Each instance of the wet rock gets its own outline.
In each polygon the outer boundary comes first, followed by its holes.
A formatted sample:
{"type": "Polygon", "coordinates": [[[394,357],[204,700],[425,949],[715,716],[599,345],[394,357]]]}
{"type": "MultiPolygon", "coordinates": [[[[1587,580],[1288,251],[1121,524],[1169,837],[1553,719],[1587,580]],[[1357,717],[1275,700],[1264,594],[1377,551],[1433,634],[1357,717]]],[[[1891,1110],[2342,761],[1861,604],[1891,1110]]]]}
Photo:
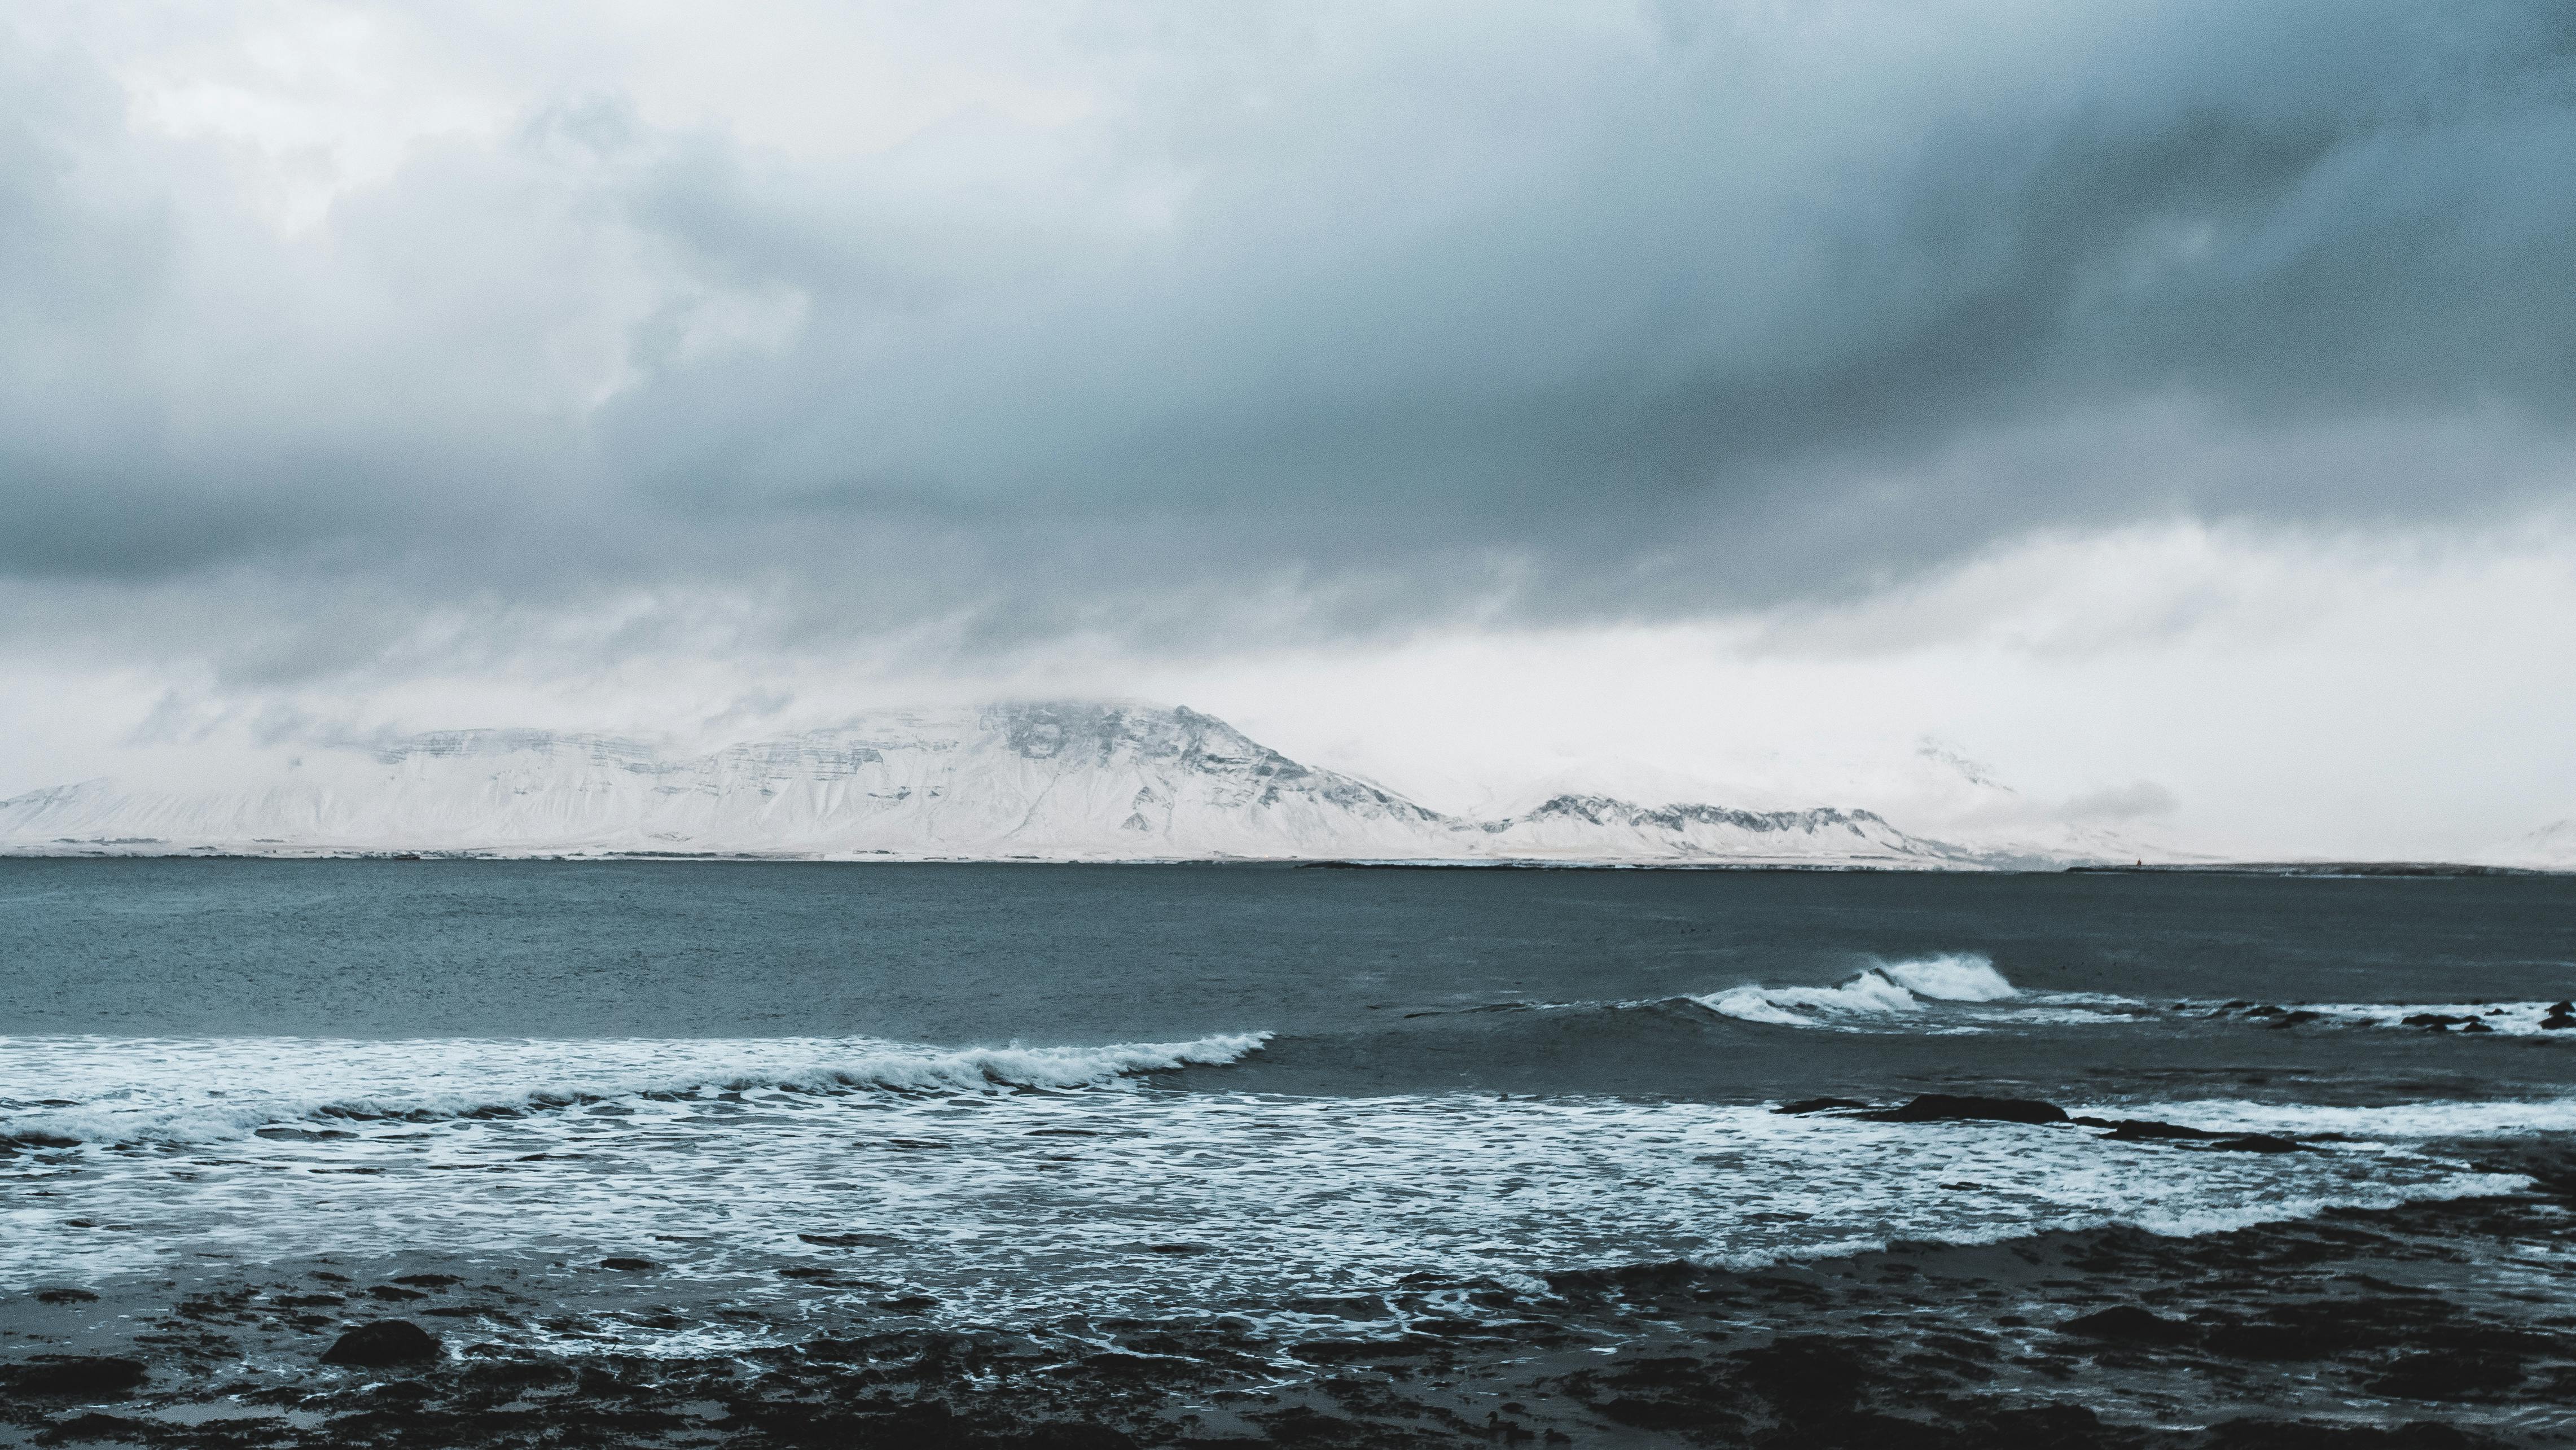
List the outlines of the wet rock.
{"type": "Polygon", "coordinates": [[[496,1360],[477,1365],[466,1375],[469,1382],[500,1393],[544,1387],[557,1387],[574,1382],[578,1377],[572,1369],[559,1363],[537,1360],[496,1360]]]}
{"type": "Polygon", "coordinates": [[[1426,1336],[1405,1336],[1389,1339],[1318,1339],[1294,1346],[1289,1351],[1291,1356],[1309,1363],[1338,1364],[1409,1358],[1431,1354],[1442,1348],[1438,1341],[1426,1336]]]}
{"type": "Polygon", "coordinates": [[[599,1266],[604,1269],[631,1272],[643,1272],[656,1270],[661,1267],[657,1262],[648,1259],[633,1257],[609,1257],[600,1261],[599,1266]]]}
{"type": "Polygon", "coordinates": [[[95,1302],[99,1296],[93,1292],[76,1288],[56,1287],[37,1291],[33,1296],[38,1302],[50,1305],[62,1305],[95,1302]]]}
{"type": "Polygon", "coordinates": [[[2062,1108],[2039,1100],[1939,1094],[1923,1094],[1898,1107],[1867,1114],[1868,1120],[1907,1123],[1958,1121],[1997,1121],[2030,1124],[2053,1124],[2071,1121],[2062,1108]]]}
{"type": "Polygon", "coordinates": [[[1782,1104],[1771,1110],[1777,1115],[1801,1115],[1840,1109],[1867,1109],[1869,1104],[1859,1100],[1835,1097],[1817,1097],[1782,1104]]]}
{"type": "Polygon", "coordinates": [[[1646,1430],[1682,1430],[1702,1428],[1708,1419],[1706,1412],[1697,1404],[1627,1396],[1620,1396],[1600,1402],[1592,1408],[1601,1416],[1623,1426],[1646,1430]]]}
{"type": "Polygon", "coordinates": [[[2211,1150],[2268,1153],[2305,1152],[2309,1150],[2303,1145],[2292,1140],[2273,1135],[2257,1133],[2224,1138],[2209,1145],[2211,1150]]]}
{"type": "Polygon", "coordinates": [[[1328,1415],[1304,1406],[1295,1407],[1250,1417],[1261,1423],[1272,1441],[1288,1444],[1358,1445],[1367,1442],[1366,1427],[1354,1421],[1328,1415]]]}
{"type": "Polygon", "coordinates": [[[0,1392],[19,1399],[98,1400],[123,1396],[141,1384],[147,1375],[146,1365],[138,1361],[119,1357],[49,1358],[0,1369],[0,1392]]]}
{"type": "Polygon", "coordinates": [[[1850,1407],[1874,1377],[1876,1347],[1824,1335],[1785,1336],[1771,1345],[1732,1355],[1743,1383],[1789,1417],[1809,1416],[1850,1407]]]}
{"type": "Polygon", "coordinates": [[[408,1321],[388,1320],[360,1325],[345,1332],[321,1358],[324,1363],[347,1366],[377,1368],[439,1358],[443,1352],[440,1339],[408,1321]]]}
{"type": "Polygon", "coordinates": [[[1040,1423],[1021,1434],[994,1442],[1011,1450],[1134,1450],[1138,1442],[1124,1433],[1103,1425],[1088,1423],[1040,1423]]]}
{"type": "Polygon", "coordinates": [[[2224,1422],[2211,1428],[2206,1444],[2213,1450],[2500,1450],[2503,1443],[2485,1436],[2474,1436],[2449,1425],[2422,1422],[2386,1427],[2248,1418],[2224,1422]]]}
{"type": "Polygon", "coordinates": [[[56,1424],[40,1438],[42,1442],[118,1441],[129,1444],[148,1443],[149,1432],[155,1427],[139,1420],[94,1412],[90,1412],[56,1424]]]}
{"type": "Polygon", "coordinates": [[[28,1130],[0,1137],[0,1145],[38,1149],[57,1149],[79,1147],[82,1140],[33,1130],[28,1130]]]}
{"type": "Polygon", "coordinates": [[[2189,1342],[2197,1336],[2193,1327],[2184,1322],[2166,1319],[2142,1308],[2124,1305],[2079,1317],[2059,1325],[2061,1332],[2085,1338],[2124,1343],[2180,1344],[2189,1342]]]}
{"type": "Polygon", "coordinates": [[[2368,1387],[2373,1393],[2401,1398],[2447,1400],[2513,1389],[2525,1376],[2521,1360],[2512,1355],[2453,1351],[2441,1351],[2411,1355],[2398,1361],[2368,1387]]]}
{"type": "Polygon", "coordinates": [[[2542,1029],[2554,1031],[2576,1029],[2576,1001],[2562,1000],[2550,1006],[2540,1025],[2542,1029]]]}
{"type": "Polygon", "coordinates": [[[2159,1141],[2213,1140],[2229,1135],[2220,1132],[2151,1120],[2117,1120],[2086,1116],[2079,1116],[2069,1120],[2081,1126],[2111,1129],[2104,1136],[2104,1140],[2126,1142],[2159,1141]]]}
{"type": "Polygon", "coordinates": [[[2089,1450],[2103,1444],[2101,1420],[2092,1410],[2078,1405],[2055,1404],[2000,1410],[1988,1417],[1982,1442],[1994,1446],[2013,1446],[2020,1450],[2089,1450]]]}

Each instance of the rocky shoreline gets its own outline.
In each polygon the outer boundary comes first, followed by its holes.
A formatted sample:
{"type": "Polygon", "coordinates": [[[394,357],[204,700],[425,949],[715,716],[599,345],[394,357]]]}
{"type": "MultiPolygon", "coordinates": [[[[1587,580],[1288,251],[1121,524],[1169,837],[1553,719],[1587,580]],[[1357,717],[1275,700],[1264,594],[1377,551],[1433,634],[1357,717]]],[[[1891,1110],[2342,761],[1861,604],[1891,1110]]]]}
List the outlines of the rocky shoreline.
{"type": "Polygon", "coordinates": [[[575,1301],[536,1278],[477,1283],[474,1275],[341,1259],[90,1287],[58,1285],[0,1302],[0,1444],[183,1447],[951,1446],[955,1447],[1649,1445],[1921,1447],[2533,1447],[2576,1443],[2576,1153],[2526,1139],[2449,1147],[2479,1167],[2530,1175],[2535,1187],[2497,1197],[2351,1211],[2182,1239],[2117,1228],[1976,1246],[1913,1245],[1809,1264],[1735,1270],[1681,1263],[1573,1271],[1515,1284],[1417,1274],[1385,1293],[1293,1301],[1275,1319],[1181,1307],[1158,1319],[1073,1318],[1010,1328],[954,1328],[858,1282],[808,1284],[832,1314],[793,1322],[654,1280],[645,1261],[575,1266],[609,1288],[575,1301]],[[733,1347],[688,1353],[686,1333],[700,1322],[748,1333],[733,1347]],[[649,1354],[622,1347],[614,1328],[644,1324],[665,1332],[649,1354]]]}

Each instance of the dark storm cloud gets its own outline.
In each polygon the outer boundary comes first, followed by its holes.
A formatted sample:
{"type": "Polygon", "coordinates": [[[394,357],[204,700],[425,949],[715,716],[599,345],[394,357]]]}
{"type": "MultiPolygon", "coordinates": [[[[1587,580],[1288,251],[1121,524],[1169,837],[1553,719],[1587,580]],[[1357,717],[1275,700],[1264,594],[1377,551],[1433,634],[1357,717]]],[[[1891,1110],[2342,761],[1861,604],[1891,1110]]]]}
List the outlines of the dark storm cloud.
{"type": "Polygon", "coordinates": [[[1286,590],[1327,630],[1420,619],[1508,586],[1524,617],[1594,617],[1768,602],[1865,586],[2034,529],[2185,515],[2362,525],[2483,511],[2567,489],[2576,340],[2576,15],[2560,4],[2332,4],[1471,10],[1095,18],[1102,88],[1092,116],[1049,128],[969,112],[884,153],[829,160],[649,125],[617,95],[532,96],[503,144],[433,143],[387,182],[343,195],[318,233],[282,238],[232,204],[211,148],[135,132],[117,88],[74,47],[19,46],[0,85],[1,571],[83,581],[253,569],[288,584],[368,575],[394,597],[548,604],[612,586],[731,588],[783,602],[787,629],[964,614],[967,639],[1205,619],[1205,598],[1286,590]]]}

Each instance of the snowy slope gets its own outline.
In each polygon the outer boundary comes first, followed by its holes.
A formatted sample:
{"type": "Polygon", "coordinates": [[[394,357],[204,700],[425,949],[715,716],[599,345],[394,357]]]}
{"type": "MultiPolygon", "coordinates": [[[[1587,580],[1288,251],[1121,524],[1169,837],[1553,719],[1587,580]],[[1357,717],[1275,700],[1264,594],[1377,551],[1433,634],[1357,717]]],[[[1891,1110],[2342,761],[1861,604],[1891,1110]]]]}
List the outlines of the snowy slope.
{"type": "Polygon", "coordinates": [[[1597,856],[1618,859],[1730,859],[1884,865],[1972,864],[1968,853],[1906,835],[1873,813],[1822,808],[1801,811],[1753,812],[1701,804],[1648,807],[1602,795],[1558,795],[1529,811],[1475,826],[1484,836],[1479,853],[1534,858],[1597,856]]]}
{"type": "Polygon", "coordinates": [[[2482,853],[2474,859],[2485,864],[2560,871],[2576,871],[2576,817],[2547,825],[2511,842],[2482,853]]]}
{"type": "Polygon", "coordinates": [[[619,736],[478,729],[412,737],[375,750],[317,753],[263,778],[212,789],[155,792],[100,779],[0,801],[0,853],[17,854],[155,853],[192,850],[286,854],[399,851],[558,854],[627,852],[973,859],[1484,859],[1753,862],[1894,866],[1990,865],[2001,859],[1910,837],[1868,811],[1745,812],[1698,804],[1649,808],[1605,797],[1562,795],[1518,815],[1479,821],[1443,815],[1356,778],[1301,765],[1197,711],[1142,706],[1063,703],[998,705],[975,711],[876,714],[846,726],[676,757],[619,736]]]}

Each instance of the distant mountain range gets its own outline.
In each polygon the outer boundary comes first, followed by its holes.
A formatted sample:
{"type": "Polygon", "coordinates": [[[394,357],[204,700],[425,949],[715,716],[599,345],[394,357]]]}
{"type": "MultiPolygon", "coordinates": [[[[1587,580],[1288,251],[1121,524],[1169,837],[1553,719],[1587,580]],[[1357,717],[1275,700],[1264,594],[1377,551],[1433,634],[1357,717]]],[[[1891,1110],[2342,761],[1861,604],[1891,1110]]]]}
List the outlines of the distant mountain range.
{"type": "Polygon", "coordinates": [[[259,778],[204,789],[146,790],[103,778],[0,800],[0,855],[193,854],[317,855],[403,852],[519,856],[642,854],[891,859],[1507,861],[1959,868],[2060,864],[2077,858],[2062,852],[1973,849],[1909,835],[1867,809],[1831,808],[1763,812],[1700,804],[1649,806],[1598,795],[1561,794],[1517,815],[1475,819],[1434,811],[1368,781],[1299,763],[1194,710],[1118,704],[1005,704],[970,711],[875,714],[841,727],[740,744],[706,755],[668,755],[643,742],[608,735],[501,729],[438,732],[360,749],[314,751],[259,778]]]}

